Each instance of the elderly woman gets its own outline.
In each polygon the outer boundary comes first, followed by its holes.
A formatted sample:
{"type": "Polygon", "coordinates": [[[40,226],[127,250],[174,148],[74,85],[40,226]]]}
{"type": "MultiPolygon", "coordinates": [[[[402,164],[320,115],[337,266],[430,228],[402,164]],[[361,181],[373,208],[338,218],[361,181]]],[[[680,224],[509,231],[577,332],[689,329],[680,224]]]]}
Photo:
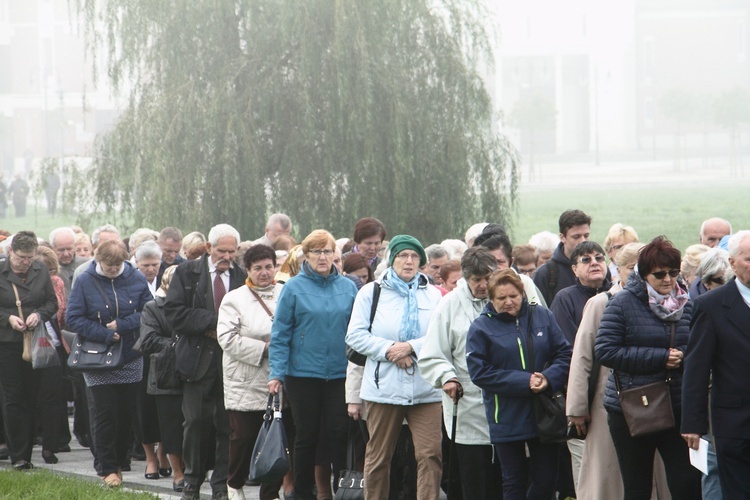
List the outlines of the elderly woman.
{"type": "Polygon", "coordinates": [[[294,455],[294,493],[297,498],[307,500],[315,499],[313,492],[315,460],[321,423],[325,424],[335,474],[345,469],[347,430],[348,423],[345,399],[345,383],[347,362],[344,339],[347,325],[357,290],[352,282],[339,274],[331,262],[335,251],[335,239],[326,230],[315,230],[303,240],[301,247],[305,257],[300,272],[286,283],[279,296],[273,323],[269,353],[270,371],[268,387],[271,394],[279,392],[283,384],[289,397],[296,432],[294,455]]]}
{"type": "MultiPolygon", "coordinates": [[[[257,244],[248,249],[244,256],[244,266],[247,272],[246,286],[230,291],[223,300],[218,315],[217,339],[223,351],[223,379],[225,407],[228,411],[231,430],[229,441],[228,489],[230,497],[243,498],[242,488],[248,475],[255,440],[264,421],[267,399],[267,388],[269,372],[268,353],[274,314],[282,287],[274,281],[276,258],[275,250],[265,245],[257,244]]],[[[260,499],[277,499],[282,480],[271,483],[261,483],[260,499]]],[[[288,438],[292,438],[293,425],[290,413],[284,411],[283,416],[288,433],[288,438]]]]}
{"type": "Polygon", "coordinates": [[[89,259],[93,256],[93,252],[91,240],[87,234],[83,233],[78,233],[75,237],[75,252],[77,256],[89,259]]]}
{"type": "Polygon", "coordinates": [[[618,277],[617,272],[617,264],[615,261],[615,256],[620,249],[628,243],[639,242],[639,238],[634,228],[630,226],[625,226],[619,222],[610,227],[603,243],[604,248],[610,260],[609,269],[612,282],[616,282],[618,277]]]}
{"type": "MultiPolygon", "coordinates": [[[[386,236],[386,230],[384,224],[376,218],[368,217],[357,220],[355,224],[353,237],[354,245],[350,253],[358,253],[364,256],[367,260],[371,268],[375,270],[382,260],[379,256],[380,247],[386,236]]],[[[345,253],[344,257],[348,256],[345,253]]]]}
{"type": "Polygon", "coordinates": [[[554,493],[558,458],[558,445],[540,442],[533,410],[533,395],[561,390],[567,381],[571,352],[571,348],[550,311],[541,305],[529,305],[524,295],[524,286],[519,276],[511,268],[492,274],[488,287],[490,302],[471,326],[467,335],[467,365],[472,382],[483,389],[483,398],[490,436],[502,469],[504,500],[551,498],[554,493]],[[527,448],[531,459],[531,484],[527,485],[528,475],[527,448]]]}
{"type": "MultiPolygon", "coordinates": [[[[729,253],[719,247],[710,249],[703,254],[701,261],[696,271],[696,275],[706,292],[707,291],[720,287],[730,281],[734,276],[734,272],[731,267],[729,260],[729,253]]],[[[694,296],[691,292],[690,296],[693,300],[705,292],[701,291],[694,296]]]]}
{"type": "Polygon", "coordinates": [[[464,280],[440,302],[432,316],[418,362],[422,374],[429,383],[443,391],[443,419],[448,436],[452,431],[452,407],[458,402],[456,438],[456,456],[461,477],[468,479],[461,482],[463,499],[493,499],[502,497],[502,484],[499,463],[494,460],[488,425],[484,412],[481,389],[471,381],[466,362],[466,339],[469,328],[489,302],[488,283],[490,275],[497,267],[496,258],[483,247],[472,247],[461,258],[461,270],[464,280]]]}
{"type": "Polygon", "coordinates": [[[120,241],[108,240],[98,246],[95,258],[79,277],[70,294],[66,316],[67,323],[79,336],[98,342],[110,344],[122,342],[123,364],[115,369],[106,371],[84,371],[83,376],[91,398],[93,419],[92,424],[95,450],[104,484],[113,488],[122,484],[121,467],[126,464],[134,408],[143,371],[142,356],[131,349],[139,337],[141,313],[145,304],[152,298],[145,279],[128,260],[128,251],[120,241]]]}
{"type": "MultiPolygon", "coordinates": [[[[697,269],[700,264],[702,257],[711,247],[701,244],[695,244],[688,247],[683,255],[680,268],[681,270],[681,275],[687,284],[689,294],[693,287],[701,287],[700,282],[697,278],[697,269]]],[[[700,293],[704,293],[706,291],[701,289],[700,293]]]]}
{"type": "MultiPolygon", "coordinates": [[[[31,364],[22,359],[24,332],[33,330],[39,324],[51,319],[57,311],[58,303],[47,266],[34,258],[39,242],[32,231],[20,231],[12,237],[7,259],[0,269],[0,363],[0,390],[3,395],[2,399],[5,435],[10,456],[14,470],[24,470],[32,468],[31,460],[35,402],[31,364]]],[[[49,445],[45,442],[45,449],[50,452],[49,445]]]]}
{"type": "Polygon", "coordinates": [[[367,357],[360,394],[366,405],[370,440],[366,448],[364,472],[366,498],[388,498],[390,464],[404,418],[408,423],[412,434],[417,462],[417,498],[432,499],[439,496],[441,472],[440,393],[423,378],[416,362],[420,355],[430,318],[442,295],[418,269],[426,264],[426,253],[419,241],[409,235],[398,235],[390,241],[389,267],[380,279],[363,287],[358,294],[349,324],[346,341],[349,346],[367,357]],[[375,286],[380,287],[380,294],[372,324],[370,320],[375,286]]]}
{"type": "MultiPolygon", "coordinates": [[[[595,500],[603,498],[621,498],[623,494],[622,480],[619,474],[617,458],[607,424],[607,413],[603,406],[603,400],[609,369],[594,361],[594,344],[600,321],[605,308],[612,296],[622,290],[637,262],[642,243],[629,243],[622,247],[617,253],[614,259],[618,267],[618,283],[614,284],[608,292],[597,295],[587,302],[576,336],[568,381],[567,400],[567,412],[570,426],[575,426],[578,435],[586,436],[580,467],[586,473],[576,476],[576,492],[578,500],[595,500]]],[[[659,456],[655,463],[654,473],[660,497],[668,495],[663,464],[659,456]]]]}
{"type": "MultiPolygon", "coordinates": [[[[140,327],[141,349],[144,356],[144,364],[149,363],[149,370],[144,372],[147,382],[147,394],[154,399],[156,410],[156,420],[160,442],[159,452],[166,455],[172,467],[163,467],[163,462],[158,467],[158,475],[168,476],[166,468],[174,471],[173,487],[174,491],[181,492],[184,487],[184,463],[182,459],[182,424],[184,417],[182,411],[182,392],[180,388],[160,388],[157,383],[157,373],[151,365],[150,360],[151,356],[166,349],[176,340],[172,326],[167,320],[164,311],[164,305],[171,280],[177,265],[167,268],[163,274],[160,286],[153,301],[148,302],[143,308],[140,327]]],[[[150,450],[153,456],[153,444],[150,450]]]]}
{"type": "Polygon", "coordinates": [[[630,276],[624,290],[613,297],[604,311],[596,338],[595,351],[602,364],[614,370],[608,377],[604,400],[604,406],[608,413],[609,428],[617,455],[626,499],[647,499],[651,497],[654,456],[657,449],[665,464],[668,485],[673,498],[686,499],[701,498],[700,473],[690,465],[688,449],[676,426],[647,436],[632,437],[621,408],[618,393],[622,390],[668,380],[675,421],[679,422],[681,411],[682,362],[688,339],[692,307],[685,289],[678,281],[681,259],[679,250],[663,237],[657,237],[641,249],[636,270],[630,276]],[[674,344],[670,344],[671,332],[674,332],[674,344]],[[615,375],[620,386],[616,387],[615,375]]]}

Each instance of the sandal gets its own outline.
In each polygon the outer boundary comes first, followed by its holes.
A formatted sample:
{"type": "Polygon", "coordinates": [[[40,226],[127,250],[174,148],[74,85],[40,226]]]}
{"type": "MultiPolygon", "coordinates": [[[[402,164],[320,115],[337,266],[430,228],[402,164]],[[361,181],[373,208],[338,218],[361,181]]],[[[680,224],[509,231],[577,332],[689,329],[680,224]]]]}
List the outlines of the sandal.
{"type": "Polygon", "coordinates": [[[107,476],[103,478],[103,481],[106,486],[111,488],[120,487],[122,484],[122,480],[117,473],[112,473],[107,476]]]}

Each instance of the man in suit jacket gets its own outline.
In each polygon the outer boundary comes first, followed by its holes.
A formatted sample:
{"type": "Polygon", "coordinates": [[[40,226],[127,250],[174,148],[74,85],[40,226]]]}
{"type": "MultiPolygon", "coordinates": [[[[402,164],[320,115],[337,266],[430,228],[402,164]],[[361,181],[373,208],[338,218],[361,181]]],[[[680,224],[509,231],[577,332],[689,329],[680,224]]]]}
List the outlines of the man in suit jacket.
{"type": "Polygon", "coordinates": [[[730,262],[736,277],[725,285],[696,299],[691,325],[691,332],[686,354],[683,384],[682,433],[690,448],[697,449],[700,436],[707,433],[709,424],[708,401],[709,380],[711,376],[711,417],[722,490],[724,498],[750,498],[750,234],[748,230],[737,232],[729,241],[730,262]]]}
{"type": "Polygon", "coordinates": [[[214,498],[227,498],[228,437],[230,429],[227,411],[224,406],[224,396],[222,376],[222,351],[216,339],[218,311],[221,300],[226,293],[243,285],[246,277],[245,271],[232,263],[240,241],[240,234],[228,224],[218,224],[208,234],[207,253],[197,260],[184,262],[178,266],[171,281],[164,310],[180,339],[176,348],[176,366],[179,374],[185,382],[183,388],[184,439],[183,444],[183,457],[185,464],[185,487],[182,494],[185,499],[200,499],[199,491],[208,470],[212,468],[211,483],[214,498]]]}

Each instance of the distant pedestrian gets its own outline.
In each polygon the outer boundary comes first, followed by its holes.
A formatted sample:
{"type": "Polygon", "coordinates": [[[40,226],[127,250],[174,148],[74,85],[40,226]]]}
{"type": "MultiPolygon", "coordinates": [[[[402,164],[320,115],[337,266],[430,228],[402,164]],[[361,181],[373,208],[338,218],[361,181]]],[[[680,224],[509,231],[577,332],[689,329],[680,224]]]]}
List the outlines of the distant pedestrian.
{"type": "Polygon", "coordinates": [[[12,200],[14,205],[15,213],[16,217],[25,217],[27,198],[29,191],[29,187],[25,180],[23,180],[20,174],[16,174],[15,179],[10,185],[8,193],[12,200]]]}

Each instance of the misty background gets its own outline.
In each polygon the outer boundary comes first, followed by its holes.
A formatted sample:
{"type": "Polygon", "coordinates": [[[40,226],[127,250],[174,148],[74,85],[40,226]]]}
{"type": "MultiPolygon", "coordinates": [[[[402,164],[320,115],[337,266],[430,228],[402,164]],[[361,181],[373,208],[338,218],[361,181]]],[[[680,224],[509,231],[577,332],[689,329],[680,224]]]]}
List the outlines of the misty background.
{"type": "MultiPolygon", "coordinates": [[[[747,48],[750,5],[746,0],[622,0],[614,3],[589,0],[544,0],[523,2],[499,0],[486,4],[495,17],[488,20],[496,32],[494,69],[484,68],[484,78],[497,115],[496,127],[519,150],[521,163],[520,193],[574,187],[583,184],[607,189],[656,185],[740,185],[746,183],[746,165],[750,157],[750,55],[747,48]]],[[[106,68],[104,47],[88,53],[76,13],[66,0],[0,0],[0,171],[6,184],[15,176],[29,178],[45,159],[55,159],[60,167],[72,158],[84,166],[93,155],[96,135],[111,130],[124,106],[128,84],[115,93],[105,76],[93,74],[92,57],[97,57],[100,68],[106,68]]],[[[551,214],[548,228],[554,231],[557,214],[551,214]]]]}

